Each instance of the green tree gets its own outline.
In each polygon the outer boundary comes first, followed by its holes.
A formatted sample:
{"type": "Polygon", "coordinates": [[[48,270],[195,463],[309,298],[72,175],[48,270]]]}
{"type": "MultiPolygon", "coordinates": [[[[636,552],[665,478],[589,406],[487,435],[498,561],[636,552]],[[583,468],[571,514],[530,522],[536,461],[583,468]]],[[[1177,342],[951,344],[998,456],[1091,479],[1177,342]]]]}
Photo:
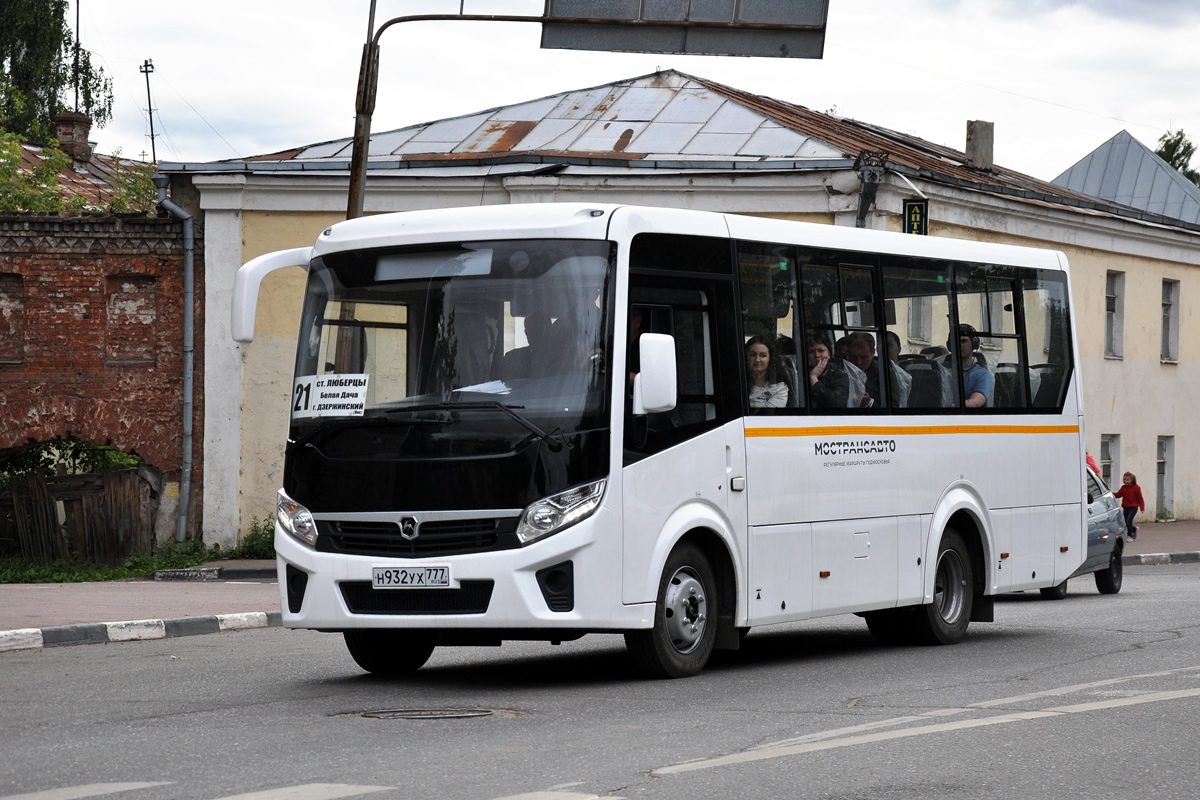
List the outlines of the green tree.
{"type": "Polygon", "coordinates": [[[1200,187],[1200,172],[1189,167],[1192,157],[1196,150],[1196,145],[1190,142],[1182,129],[1175,131],[1168,131],[1159,138],[1159,148],[1154,152],[1187,179],[1200,187]]]}
{"type": "Polygon", "coordinates": [[[25,162],[23,146],[16,134],[0,132],[0,211],[58,212],[84,210],[83,198],[67,198],[60,189],[57,180],[59,174],[70,165],[70,157],[53,147],[43,148],[41,162],[29,167],[25,162]]]}
{"type": "Polygon", "coordinates": [[[88,115],[96,127],[102,127],[111,117],[113,100],[111,80],[106,77],[102,68],[92,64],[90,53],[77,47],[66,20],[67,0],[0,0],[0,131],[12,132],[27,142],[47,145],[55,139],[54,118],[58,112],[75,104],[76,68],[78,72],[78,111],[88,115]]]}
{"type": "Polygon", "coordinates": [[[25,147],[16,134],[0,132],[0,211],[44,212],[104,212],[116,214],[140,213],[145,214],[153,213],[157,204],[157,191],[152,182],[153,165],[122,161],[119,154],[114,154],[110,190],[102,205],[89,204],[83,197],[67,195],[58,184],[58,176],[72,165],[70,157],[54,146],[41,147],[40,159],[25,160],[25,147]]]}

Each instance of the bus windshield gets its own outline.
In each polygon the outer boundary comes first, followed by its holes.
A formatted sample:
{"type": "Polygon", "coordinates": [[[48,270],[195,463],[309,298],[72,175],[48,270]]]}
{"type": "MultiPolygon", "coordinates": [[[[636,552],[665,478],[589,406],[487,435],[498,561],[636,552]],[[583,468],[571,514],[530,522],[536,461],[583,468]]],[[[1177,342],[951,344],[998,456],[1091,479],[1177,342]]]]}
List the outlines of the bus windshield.
{"type": "Polygon", "coordinates": [[[612,348],[609,316],[613,245],[603,241],[525,240],[469,242],[325,254],[310,264],[300,331],[291,413],[294,433],[359,418],[410,421],[422,414],[453,411],[495,416],[495,427],[518,438],[554,429],[561,435],[605,425],[607,402],[605,356],[612,348]]]}

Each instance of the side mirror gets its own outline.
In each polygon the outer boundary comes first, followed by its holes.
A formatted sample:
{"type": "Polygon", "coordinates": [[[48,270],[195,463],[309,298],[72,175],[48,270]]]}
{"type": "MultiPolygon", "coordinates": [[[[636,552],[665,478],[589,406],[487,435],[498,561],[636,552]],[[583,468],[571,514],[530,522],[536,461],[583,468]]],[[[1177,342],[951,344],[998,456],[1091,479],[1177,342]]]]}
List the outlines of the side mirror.
{"type": "Polygon", "coordinates": [[[632,411],[636,415],[664,412],[675,408],[677,401],[677,367],[674,340],[672,336],[666,334],[644,333],[639,336],[640,372],[634,377],[632,411]]]}
{"type": "Polygon", "coordinates": [[[257,302],[260,284],[266,275],[276,270],[292,266],[306,267],[312,256],[312,247],[305,247],[268,253],[253,259],[242,266],[235,275],[231,313],[231,332],[234,340],[248,343],[253,341],[257,302]]]}

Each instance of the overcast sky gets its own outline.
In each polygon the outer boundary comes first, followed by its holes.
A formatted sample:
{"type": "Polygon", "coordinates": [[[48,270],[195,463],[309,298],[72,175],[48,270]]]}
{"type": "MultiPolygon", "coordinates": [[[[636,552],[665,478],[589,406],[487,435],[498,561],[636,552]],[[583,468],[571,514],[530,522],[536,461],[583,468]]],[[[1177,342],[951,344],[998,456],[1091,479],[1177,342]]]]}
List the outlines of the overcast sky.
{"type": "MultiPolygon", "coordinates": [[[[531,23],[420,22],[393,26],[381,38],[381,70],[374,133],[607,83],[669,67],[740,89],[898,130],[962,150],[967,119],[994,121],[996,163],[1049,181],[1124,128],[1153,150],[1164,131],[1181,128],[1200,143],[1200,1],[1180,0],[831,0],[824,56],[823,60],[730,58],[541,50],[539,25],[531,23]]],[[[363,40],[367,36],[369,0],[206,0],[189,4],[152,0],[73,0],[68,19],[74,25],[76,2],[80,2],[81,42],[114,81],[114,120],[91,134],[101,152],[149,158],[146,79],[138,68],[149,58],[155,67],[150,79],[159,161],[199,162],[262,154],[352,135],[354,94],[363,40]]],[[[377,0],[376,23],[401,15],[458,12],[460,0],[377,0]]],[[[465,0],[466,13],[540,15],[544,0],[465,0]]]]}

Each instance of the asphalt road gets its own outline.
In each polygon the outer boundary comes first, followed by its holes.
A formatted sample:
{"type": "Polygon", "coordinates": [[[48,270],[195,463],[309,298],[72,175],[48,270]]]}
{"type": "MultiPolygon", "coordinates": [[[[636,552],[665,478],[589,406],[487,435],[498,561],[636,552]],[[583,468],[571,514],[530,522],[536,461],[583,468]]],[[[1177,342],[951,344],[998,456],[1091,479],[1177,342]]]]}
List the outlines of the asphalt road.
{"type": "Polygon", "coordinates": [[[1058,603],[1027,593],[999,599],[994,624],[973,624],[965,642],[946,648],[885,648],[874,644],[861,620],[851,616],[753,631],[741,652],[722,658],[696,679],[650,682],[633,677],[619,637],[595,636],[557,647],[541,643],[509,643],[498,649],[442,648],[423,670],[404,680],[382,680],[359,672],[336,635],[268,628],[226,634],[0,654],[0,799],[57,800],[86,797],[274,800],[348,797],[579,800],[596,797],[674,798],[1122,798],[1149,794],[1156,800],[1193,800],[1200,784],[1200,590],[1200,565],[1129,566],[1121,594],[1103,597],[1083,581],[1058,603]]]}

